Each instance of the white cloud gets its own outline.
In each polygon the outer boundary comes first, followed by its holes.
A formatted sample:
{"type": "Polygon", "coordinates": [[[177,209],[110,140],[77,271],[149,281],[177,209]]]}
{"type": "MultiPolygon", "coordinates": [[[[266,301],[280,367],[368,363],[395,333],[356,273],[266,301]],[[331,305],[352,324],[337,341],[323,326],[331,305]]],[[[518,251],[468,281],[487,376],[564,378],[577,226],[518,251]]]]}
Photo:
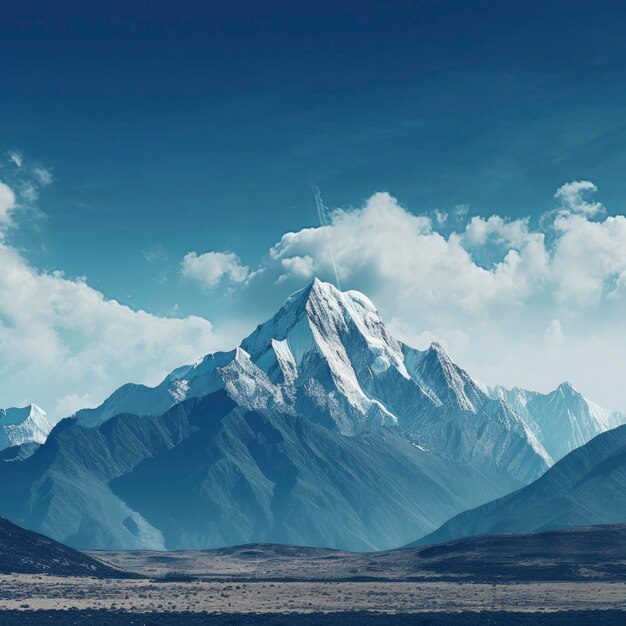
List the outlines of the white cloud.
{"type": "Polygon", "coordinates": [[[486,220],[479,216],[472,217],[467,226],[464,235],[464,242],[469,248],[483,246],[491,239],[498,244],[507,245],[518,248],[526,242],[528,235],[528,218],[513,220],[507,220],[497,215],[492,215],[486,220]]]}
{"type": "Polygon", "coordinates": [[[11,218],[11,213],[15,207],[16,201],[15,195],[11,188],[0,180],[0,230],[3,226],[5,227],[10,224],[11,218]]]}
{"type": "Polygon", "coordinates": [[[279,277],[278,282],[283,282],[288,276],[299,278],[305,280],[313,278],[315,263],[313,258],[308,255],[303,256],[295,256],[281,259],[280,263],[285,272],[279,277]]]}
{"type": "Polygon", "coordinates": [[[591,221],[582,215],[567,215],[556,218],[555,227],[558,235],[552,259],[552,276],[557,300],[565,304],[580,307],[596,306],[619,285],[620,276],[626,269],[626,217],[622,216],[607,217],[603,222],[591,221]]]}
{"type": "MultiPolygon", "coordinates": [[[[0,239],[0,405],[7,406],[35,402],[46,408],[53,420],[65,417],[78,408],[99,403],[118,386],[129,381],[155,384],[170,370],[184,363],[193,361],[217,347],[210,321],[198,317],[176,318],[159,317],[141,310],[135,310],[105,296],[91,287],[82,278],[68,279],[60,272],[44,273],[31,266],[18,251],[0,239]]],[[[15,203],[15,195],[7,185],[0,183],[0,215],[7,220],[15,203]]]]}
{"type": "Polygon", "coordinates": [[[235,283],[245,282],[251,275],[250,269],[242,264],[238,256],[231,252],[211,252],[198,255],[194,252],[188,253],[183,259],[181,266],[181,272],[183,276],[194,280],[206,288],[213,288],[223,279],[227,279],[235,283]]]}
{"type": "Polygon", "coordinates": [[[560,348],[566,343],[566,337],[559,319],[553,319],[545,330],[545,337],[547,342],[550,347],[556,348],[560,348]]]}
{"type": "MultiPolygon", "coordinates": [[[[414,309],[420,309],[425,313],[438,307],[444,311],[457,311],[466,314],[479,314],[493,302],[515,302],[544,277],[547,261],[542,235],[524,231],[524,223],[506,224],[501,220],[501,230],[508,238],[515,237],[518,250],[510,250],[490,271],[478,266],[463,245],[463,237],[453,234],[446,238],[434,230],[430,218],[409,213],[389,194],[379,193],[371,197],[362,209],[333,212],[329,234],[334,250],[341,282],[360,284],[365,291],[380,293],[380,299],[411,302],[414,309]]],[[[326,233],[323,228],[308,228],[297,232],[286,233],[270,251],[270,273],[277,273],[282,283],[290,278],[300,279],[314,275],[333,277],[326,233]],[[302,259],[307,259],[304,274],[302,259]]]]}
{"type": "Polygon", "coordinates": [[[9,159],[17,168],[21,168],[23,164],[23,159],[22,155],[19,151],[15,150],[11,150],[8,154],[9,159]]]}
{"type": "Polygon", "coordinates": [[[47,186],[51,184],[54,179],[51,170],[42,166],[35,166],[33,169],[33,174],[38,183],[43,186],[47,186]]]}
{"type": "Polygon", "coordinates": [[[589,216],[604,212],[604,206],[598,202],[589,202],[587,199],[590,194],[597,192],[597,187],[591,181],[572,181],[564,184],[557,190],[554,197],[561,202],[561,207],[564,211],[583,214],[589,216]]]}

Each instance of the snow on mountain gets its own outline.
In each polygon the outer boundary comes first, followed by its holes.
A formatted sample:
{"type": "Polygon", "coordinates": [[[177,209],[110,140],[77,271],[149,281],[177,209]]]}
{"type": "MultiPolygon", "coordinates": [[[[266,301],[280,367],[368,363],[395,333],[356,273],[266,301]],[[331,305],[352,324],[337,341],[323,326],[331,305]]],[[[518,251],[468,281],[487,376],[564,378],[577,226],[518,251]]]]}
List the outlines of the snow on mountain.
{"type": "Polygon", "coordinates": [[[523,483],[538,476],[550,464],[550,457],[523,421],[502,399],[489,397],[466,372],[453,363],[442,347],[436,343],[424,351],[416,350],[396,340],[389,332],[375,307],[367,297],[356,291],[341,292],[333,286],[316,279],[305,288],[292,295],[272,318],[259,326],[234,351],[209,355],[192,365],[178,368],[155,388],[129,384],[120,388],[98,408],[79,411],[76,416],[81,424],[94,427],[120,412],[158,415],[182,400],[205,395],[224,388],[240,405],[250,409],[277,408],[286,413],[299,414],[348,436],[383,428],[398,429],[411,441],[445,457],[459,460],[494,463],[523,483]]]}
{"type": "Polygon", "coordinates": [[[28,443],[35,443],[40,444],[44,443],[52,428],[51,424],[47,420],[46,412],[35,404],[31,404],[23,408],[16,408],[0,409],[0,450],[28,443]]]}
{"type": "Polygon", "coordinates": [[[94,409],[82,409],[74,415],[82,425],[93,427],[120,413],[131,413],[141,415],[160,415],[176,404],[188,398],[200,397],[226,387],[247,406],[254,407],[271,404],[270,397],[276,402],[280,403],[281,394],[279,389],[269,381],[267,375],[252,363],[244,350],[237,348],[235,350],[207,355],[194,364],[180,367],[173,371],[155,388],[129,383],[119,388],[100,406],[94,409]]]}
{"type": "Polygon", "coordinates": [[[569,383],[562,383],[557,389],[547,394],[529,391],[520,388],[506,389],[498,386],[493,390],[492,395],[505,401],[526,423],[535,436],[542,444],[555,462],[574,449],[583,445],[599,434],[626,422],[626,414],[608,410],[592,402],[585,397],[569,383]]]}
{"type": "Polygon", "coordinates": [[[466,372],[454,364],[441,345],[435,342],[420,358],[415,358],[416,352],[407,346],[403,346],[405,355],[409,356],[409,365],[411,372],[411,377],[415,380],[424,388],[429,390],[431,396],[439,404],[453,410],[458,409],[475,413],[485,401],[485,394],[466,372]]]}
{"type": "Polygon", "coordinates": [[[626,424],[600,434],[584,445],[572,451],[534,482],[521,489],[503,497],[455,516],[434,532],[420,539],[416,544],[425,545],[482,534],[541,532],[554,529],[626,522],[626,424]]]}

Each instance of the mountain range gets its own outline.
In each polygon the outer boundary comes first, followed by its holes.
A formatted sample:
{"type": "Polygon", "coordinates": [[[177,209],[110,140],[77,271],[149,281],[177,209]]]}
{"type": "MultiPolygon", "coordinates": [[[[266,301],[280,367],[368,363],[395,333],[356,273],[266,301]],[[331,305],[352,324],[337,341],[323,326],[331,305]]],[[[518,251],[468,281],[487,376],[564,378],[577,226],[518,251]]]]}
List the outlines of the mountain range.
{"type": "Polygon", "coordinates": [[[455,515],[516,490],[538,478],[563,454],[626,419],[592,404],[568,384],[547,395],[516,389],[485,389],[454,363],[438,343],[421,352],[393,338],[373,304],[361,292],[342,292],[318,279],[289,298],[273,318],[261,325],[233,351],[208,355],[194,364],[177,368],[155,388],[128,383],[116,391],[98,408],[82,410],[57,424],[43,445],[20,446],[8,456],[18,463],[0,463],[0,512],[17,523],[79,548],[202,549],[237,543],[273,542],[363,550],[391,548],[430,532],[455,515]]]}

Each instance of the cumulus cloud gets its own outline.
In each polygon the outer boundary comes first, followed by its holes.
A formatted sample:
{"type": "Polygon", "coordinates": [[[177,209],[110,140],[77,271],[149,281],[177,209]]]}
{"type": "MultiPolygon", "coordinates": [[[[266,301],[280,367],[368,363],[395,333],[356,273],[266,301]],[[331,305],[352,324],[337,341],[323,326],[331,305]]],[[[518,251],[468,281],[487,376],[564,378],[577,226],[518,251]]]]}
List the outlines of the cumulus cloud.
{"type": "Polygon", "coordinates": [[[547,213],[552,219],[543,228],[531,229],[529,217],[511,220],[498,215],[469,217],[462,228],[445,236],[440,232],[437,220],[407,211],[388,193],[376,193],[360,208],[332,212],[330,225],[286,233],[270,250],[259,281],[272,277],[275,282],[297,282],[315,275],[332,279],[333,273],[328,247],[329,237],[334,250],[341,283],[362,285],[368,291],[380,292],[384,299],[411,301],[413,309],[430,310],[437,306],[437,316],[455,311],[468,315],[482,315],[487,311],[501,311],[507,307],[517,307],[538,296],[553,304],[581,308],[598,305],[603,298],[622,293],[626,274],[626,217],[617,215],[596,220],[601,204],[582,200],[582,194],[596,189],[592,182],[584,181],[565,184],[556,194],[562,210],[547,213]],[[485,256],[488,251],[489,263],[478,263],[477,259],[485,256]]]}
{"type": "Polygon", "coordinates": [[[528,235],[528,226],[529,218],[513,220],[507,220],[498,215],[492,215],[486,220],[479,216],[472,217],[465,230],[463,243],[470,247],[484,246],[489,240],[493,240],[498,244],[507,245],[517,248],[521,246],[526,242],[528,235]]]}
{"type": "MultiPolygon", "coordinates": [[[[414,306],[427,310],[436,307],[446,311],[461,311],[467,314],[480,314],[491,302],[515,302],[545,276],[547,259],[542,234],[528,233],[523,222],[510,224],[499,218],[498,223],[502,239],[515,239],[516,249],[508,252],[489,270],[477,265],[464,245],[464,236],[453,233],[447,238],[435,230],[430,217],[409,213],[389,193],[374,194],[361,209],[334,212],[329,228],[340,278],[344,282],[362,284],[367,291],[380,292],[382,298],[415,302],[414,306]]],[[[304,278],[314,275],[332,277],[332,261],[328,253],[328,242],[324,228],[310,228],[285,234],[270,251],[270,273],[278,273],[278,279],[283,282],[291,278],[304,278]]],[[[485,222],[494,234],[496,221],[491,218],[485,222]]]]}
{"type": "Polygon", "coordinates": [[[555,225],[558,236],[555,246],[552,261],[552,276],[557,300],[568,305],[580,307],[596,306],[619,286],[620,277],[626,269],[626,216],[611,216],[602,221],[592,221],[581,215],[569,215],[557,218],[555,225]]]}
{"type": "Polygon", "coordinates": [[[91,287],[82,279],[69,279],[59,272],[45,273],[31,267],[17,251],[0,243],[0,374],[3,404],[33,401],[45,407],[53,417],[63,418],[70,409],[99,402],[119,385],[131,381],[153,384],[173,368],[193,360],[210,351],[216,345],[211,323],[199,317],[177,318],[158,317],[142,310],[135,310],[105,296],[91,287]]]}
{"type": "Polygon", "coordinates": [[[302,278],[300,279],[307,280],[313,278],[315,274],[315,262],[312,256],[307,255],[303,256],[296,256],[280,259],[281,266],[286,271],[279,277],[277,282],[282,282],[289,277],[302,278]]]}
{"type": "Polygon", "coordinates": [[[211,251],[199,255],[194,252],[188,253],[183,259],[181,266],[181,272],[184,277],[194,280],[206,288],[212,288],[219,284],[222,279],[226,279],[234,283],[243,283],[251,276],[250,268],[242,264],[238,256],[231,252],[217,252],[211,251]]]}
{"type": "Polygon", "coordinates": [[[598,191],[596,185],[589,181],[571,181],[561,186],[555,193],[555,198],[560,201],[562,210],[573,213],[578,213],[590,216],[604,212],[604,206],[599,202],[595,202],[589,201],[588,196],[598,191]]]}
{"type": "Polygon", "coordinates": [[[14,192],[10,187],[1,181],[0,182],[0,229],[10,223],[11,217],[11,213],[15,207],[16,199],[14,192]]]}
{"type": "Polygon", "coordinates": [[[545,330],[545,337],[547,342],[550,347],[557,348],[561,348],[565,343],[566,337],[559,319],[553,319],[545,330]]]}

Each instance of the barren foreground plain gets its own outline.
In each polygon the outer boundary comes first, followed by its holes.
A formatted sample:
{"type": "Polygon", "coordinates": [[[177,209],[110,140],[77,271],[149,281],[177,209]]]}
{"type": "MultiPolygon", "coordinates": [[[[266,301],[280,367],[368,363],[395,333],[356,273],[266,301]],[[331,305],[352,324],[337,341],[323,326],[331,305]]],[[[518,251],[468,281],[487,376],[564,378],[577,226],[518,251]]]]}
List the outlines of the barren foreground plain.
{"type": "Polygon", "coordinates": [[[195,552],[89,552],[87,556],[103,561],[124,576],[62,575],[40,572],[0,574],[0,623],[4,626],[39,624],[177,625],[296,624],[330,626],[337,624],[383,625],[410,624],[534,624],[626,624],[626,526],[606,526],[530,535],[478,537],[445,544],[370,554],[358,554],[330,550],[270,545],[256,545],[195,552]]]}

